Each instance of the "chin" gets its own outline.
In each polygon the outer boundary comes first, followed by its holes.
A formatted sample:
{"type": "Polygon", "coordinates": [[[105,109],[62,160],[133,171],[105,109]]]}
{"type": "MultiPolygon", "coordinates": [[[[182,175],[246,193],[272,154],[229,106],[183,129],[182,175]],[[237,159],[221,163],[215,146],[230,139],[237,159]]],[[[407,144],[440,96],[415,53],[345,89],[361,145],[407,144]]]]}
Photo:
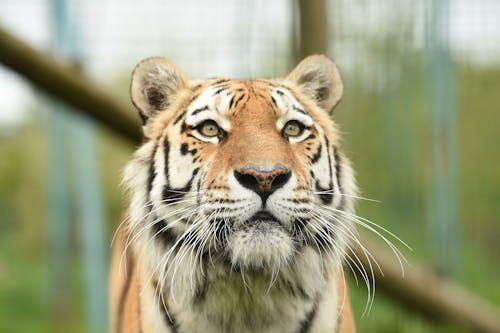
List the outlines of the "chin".
{"type": "Polygon", "coordinates": [[[288,231],[275,220],[253,220],[244,223],[232,233],[228,240],[227,247],[228,257],[232,266],[237,269],[259,271],[266,271],[275,272],[291,264],[296,252],[296,243],[290,235],[288,231]]]}

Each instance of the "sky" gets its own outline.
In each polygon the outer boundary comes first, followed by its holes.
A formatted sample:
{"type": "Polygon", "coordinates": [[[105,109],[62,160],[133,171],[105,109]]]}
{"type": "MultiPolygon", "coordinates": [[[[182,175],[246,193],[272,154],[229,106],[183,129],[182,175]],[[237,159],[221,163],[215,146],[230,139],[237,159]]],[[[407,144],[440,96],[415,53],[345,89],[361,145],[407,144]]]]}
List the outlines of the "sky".
{"type": "MultiPolygon", "coordinates": [[[[288,64],[279,63],[291,46],[292,19],[294,11],[291,1],[283,0],[268,1],[264,0],[208,0],[203,2],[194,0],[173,1],[157,0],[141,0],[140,5],[134,0],[70,0],[77,18],[74,22],[80,31],[77,44],[78,53],[90,75],[102,81],[108,81],[119,72],[130,71],[140,59],[154,55],[161,55],[173,60],[192,77],[227,76],[238,77],[266,75],[269,66],[278,71],[288,64]],[[265,59],[277,59],[278,63],[266,63],[265,59]]],[[[465,61],[474,66],[500,66],[500,0],[450,0],[449,22],[448,28],[452,55],[458,61],[465,61]]],[[[0,0],[0,26],[29,42],[36,47],[47,50],[53,45],[51,11],[51,0],[24,0],[20,1],[0,0]]],[[[372,1],[335,0],[335,5],[330,4],[329,11],[340,11],[339,15],[331,16],[340,18],[345,29],[356,29],[361,33],[380,33],[378,29],[396,4],[405,4],[418,9],[406,12],[416,16],[414,30],[417,47],[421,46],[424,21],[417,19],[423,14],[418,5],[419,0],[388,0],[372,1]]],[[[27,106],[33,99],[33,89],[20,77],[0,65],[0,88],[3,96],[0,100],[0,127],[17,126],[29,115],[27,106]]],[[[341,62],[353,57],[347,49],[338,51],[342,53],[341,62]]]]}

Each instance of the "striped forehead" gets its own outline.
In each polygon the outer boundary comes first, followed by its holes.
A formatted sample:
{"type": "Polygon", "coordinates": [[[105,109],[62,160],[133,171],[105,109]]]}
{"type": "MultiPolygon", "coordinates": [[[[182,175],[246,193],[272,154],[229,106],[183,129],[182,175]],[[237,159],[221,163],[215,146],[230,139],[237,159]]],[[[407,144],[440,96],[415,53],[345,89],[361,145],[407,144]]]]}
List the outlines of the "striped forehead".
{"type": "Polygon", "coordinates": [[[225,89],[220,85],[214,85],[206,88],[200,94],[191,104],[188,109],[188,116],[195,116],[199,113],[210,110],[216,111],[222,115],[226,114],[229,108],[229,104],[233,93],[231,90],[225,89]]]}
{"type": "Polygon", "coordinates": [[[307,126],[312,126],[314,122],[312,118],[309,114],[289,90],[283,87],[276,87],[270,90],[270,94],[273,102],[277,107],[280,112],[280,116],[278,120],[278,127],[282,127],[286,122],[292,119],[297,120],[301,122],[307,126]]]}
{"type": "MultiPolygon", "coordinates": [[[[231,108],[237,108],[240,100],[246,97],[252,98],[248,86],[240,82],[236,82],[231,85],[227,83],[208,86],[189,104],[187,111],[187,123],[196,123],[200,120],[209,118],[220,122],[218,124],[227,130],[230,126],[228,118],[231,108]]],[[[293,119],[300,121],[306,126],[310,126],[314,123],[312,118],[301,104],[287,88],[281,86],[267,85],[268,84],[258,87],[260,96],[266,97],[270,99],[276,108],[278,117],[278,125],[280,126],[288,120],[293,119]]]]}
{"type": "Polygon", "coordinates": [[[208,119],[212,119],[218,122],[220,126],[226,130],[230,129],[230,124],[227,117],[232,96],[234,92],[224,88],[220,85],[213,85],[206,88],[191,102],[187,109],[186,123],[189,125],[195,124],[202,120],[208,119]]]}

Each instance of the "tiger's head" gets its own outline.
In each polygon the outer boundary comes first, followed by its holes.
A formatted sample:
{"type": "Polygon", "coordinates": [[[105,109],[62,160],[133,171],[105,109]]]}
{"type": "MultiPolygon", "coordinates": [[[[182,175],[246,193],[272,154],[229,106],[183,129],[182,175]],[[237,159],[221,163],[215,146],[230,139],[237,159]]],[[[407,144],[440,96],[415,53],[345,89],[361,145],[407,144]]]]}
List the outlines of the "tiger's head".
{"type": "Polygon", "coordinates": [[[172,63],[162,58],[149,58],[139,63],[132,74],[131,96],[143,122],[144,143],[126,169],[125,182],[132,192],[129,227],[135,239],[156,243],[157,257],[166,262],[180,256],[183,249],[189,249],[197,259],[207,256],[219,259],[231,269],[247,269],[255,271],[274,271],[291,265],[297,256],[305,252],[340,262],[352,233],[349,216],[352,212],[356,188],[350,163],[340,151],[339,132],[331,118],[331,113],[342,97],[343,86],[337,66],[325,56],[312,56],[305,59],[285,78],[254,80],[237,80],[221,78],[202,80],[190,80],[172,63]]]}

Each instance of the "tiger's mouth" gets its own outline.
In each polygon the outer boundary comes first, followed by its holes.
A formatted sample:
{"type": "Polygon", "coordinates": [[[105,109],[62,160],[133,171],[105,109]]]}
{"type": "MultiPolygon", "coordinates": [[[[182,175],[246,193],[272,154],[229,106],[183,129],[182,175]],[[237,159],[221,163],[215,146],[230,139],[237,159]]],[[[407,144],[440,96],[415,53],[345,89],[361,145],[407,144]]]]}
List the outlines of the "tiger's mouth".
{"type": "Polygon", "coordinates": [[[281,223],[276,217],[269,212],[265,210],[261,210],[255,214],[248,220],[243,223],[248,224],[269,223],[274,223],[280,225],[281,223]]]}
{"type": "Polygon", "coordinates": [[[260,271],[263,270],[272,270],[277,268],[286,266],[291,260],[296,250],[296,243],[290,233],[284,226],[283,222],[268,211],[261,210],[235,228],[227,240],[227,246],[226,250],[231,262],[232,266],[260,271]]]}

